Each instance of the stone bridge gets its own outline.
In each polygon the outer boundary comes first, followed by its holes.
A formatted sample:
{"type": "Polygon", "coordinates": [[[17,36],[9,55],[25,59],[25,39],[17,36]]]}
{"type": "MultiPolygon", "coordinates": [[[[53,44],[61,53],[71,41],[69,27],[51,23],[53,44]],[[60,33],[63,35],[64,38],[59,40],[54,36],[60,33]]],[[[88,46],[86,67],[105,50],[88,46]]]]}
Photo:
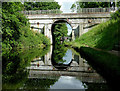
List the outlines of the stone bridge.
{"type": "Polygon", "coordinates": [[[38,14],[37,13],[31,14],[26,14],[26,16],[29,20],[31,28],[32,29],[35,31],[40,32],[41,32],[51,40],[51,45],[53,41],[52,40],[52,32],[54,31],[52,31],[54,27],[53,28],[53,24],[62,23],[64,22],[70,24],[70,25],[72,28],[72,40],[73,40],[77,37],[79,37],[83,34],[89,31],[93,26],[106,21],[110,19],[110,12],[84,12],[80,13],[65,13],[61,14],[63,13],[57,14],[40,14],[42,13],[38,14]]]}

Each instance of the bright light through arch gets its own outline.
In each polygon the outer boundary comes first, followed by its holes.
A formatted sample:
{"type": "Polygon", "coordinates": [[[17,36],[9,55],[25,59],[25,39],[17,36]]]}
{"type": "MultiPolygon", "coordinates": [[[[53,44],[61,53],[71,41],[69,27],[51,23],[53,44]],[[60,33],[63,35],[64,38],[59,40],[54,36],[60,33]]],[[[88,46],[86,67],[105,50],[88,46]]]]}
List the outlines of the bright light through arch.
{"type": "Polygon", "coordinates": [[[70,24],[66,23],[68,30],[67,36],[68,35],[70,35],[72,31],[72,26],[71,28],[70,24]]]}

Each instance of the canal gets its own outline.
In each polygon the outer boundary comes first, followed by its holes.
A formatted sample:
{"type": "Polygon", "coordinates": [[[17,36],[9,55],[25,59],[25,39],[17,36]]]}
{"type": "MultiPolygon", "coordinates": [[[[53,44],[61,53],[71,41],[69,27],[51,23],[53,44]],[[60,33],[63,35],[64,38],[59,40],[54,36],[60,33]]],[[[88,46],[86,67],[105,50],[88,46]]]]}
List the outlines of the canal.
{"type": "Polygon", "coordinates": [[[2,66],[3,72],[3,81],[2,86],[3,90],[6,89],[6,90],[11,89],[15,90],[20,89],[32,89],[39,90],[43,89],[49,91],[47,90],[58,89],[74,89],[82,91],[110,91],[110,89],[105,79],[98,73],[96,71],[92,66],[88,64],[87,60],[83,59],[79,53],[78,53],[73,49],[61,46],[60,48],[56,50],[56,48],[52,46],[42,49],[33,49],[21,51],[17,51],[3,52],[3,59],[2,57],[3,63],[3,68],[2,66]]]}

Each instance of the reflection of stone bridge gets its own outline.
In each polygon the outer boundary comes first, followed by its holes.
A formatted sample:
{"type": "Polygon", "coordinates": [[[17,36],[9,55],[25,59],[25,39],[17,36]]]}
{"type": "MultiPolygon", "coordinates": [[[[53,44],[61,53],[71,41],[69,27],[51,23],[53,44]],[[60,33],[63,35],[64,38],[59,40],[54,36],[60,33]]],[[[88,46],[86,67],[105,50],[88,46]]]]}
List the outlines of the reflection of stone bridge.
{"type": "Polygon", "coordinates": [[[85,72],[71,71],[66,71],[62,70],[64,71],[54,70],[46,70],[34,69],[30,69],[29,73],[29,77],[27,78],[40,78],[40,79],[44,78],[53,79],[57,79],[61,76],[71,76],[76,77],[83,82],[92,83],[105,83],[106,81],[100,76],[95,72],[85,72]]]}
{"type": "Polygon", "coordinates": [[[26,68],[29,69],[29,78],[39,78],[43,79],[41,78],[55,79],[59,78],[61,76],[71,76],[78,77],[78,80],[79,78],[82,82],[97,83],[102,83],[106,82],[94,71],[96,70],[93,70],[91,66],[89,66],[85,60],[78,55],[77,55],[73,53],[72,54],[72,58],[73,60],[71,64],[69,64],[71,65],[66,68],[68,69],[63,70],[59,70],[52,65],[51,61],[52,47],[51,45],[51,51],[46,54],[46,55],[41,58],[36,58],[31,62],[31,66],[26,68]]]}
{"type": "Polygon", "coordinates": [[[28,13],[27,11],[24,11],[24,15],[25,13],[28,18],[30,23],[31,28],[36,31],[44,33],[44,35],[50,38],[52,44],[52,25],[56,23],[61,23],[61,20],[63,23],[63,21],[71,25],[72,29],[72,39],[75,39],[75,37],[79,37],[84,33],[88,31],[89,29],[95,25],[99,24],[99,23],[107,21],[110,17],[110,13],[109,10],[105,9],[105,11],[100,9],[101,8],[99,8],[92,10],[93,9],[88,9],[89,11],[90,12],[74,13],[58,14],[38,13],[40,11],[32,11],[28,13]],[[96,11],[97,9],[97,12],[93,12],[91,11],[96,11]]]}

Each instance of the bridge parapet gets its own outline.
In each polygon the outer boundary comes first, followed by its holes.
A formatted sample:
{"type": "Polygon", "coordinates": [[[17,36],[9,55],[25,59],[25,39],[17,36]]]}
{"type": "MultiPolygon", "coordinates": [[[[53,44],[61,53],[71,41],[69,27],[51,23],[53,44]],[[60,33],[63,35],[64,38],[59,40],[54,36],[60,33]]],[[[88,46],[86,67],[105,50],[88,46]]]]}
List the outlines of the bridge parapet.
{"type": "Polygon", "coordinates": [[[114,9],[110,8],[80,8],[79,10],[78,8],[78,13],[83,13],[96,12],[96,13],[99,12],[110,12],[114,9]]]}
{"type": "Polygon", "coordinates": [[[42,14],[61,14],[63,12],[61,10],[57,9],[55,10],[32,10],[26,11],[22,11],[20,12],[26,14],[24,15],[29,15],[42,14]]]}
{"type": "MultiPolygon", "coordinates": [[[[106,12],[110,12],[115,10],[111,8],[81,8],[76,11],[78,12],[72,12],[71,10],[71,13],[95,13],[106,12]]],[[[63,12],[61,10],[57,9],[55,10],[33,10],[25,11],[21,11],[21,13],[24,13],[26,15],[30,15],[43,14],[63,14],[63,12]]],[[[70,10],[69,9],[69,11],[70,11],[70,10]]]]}

